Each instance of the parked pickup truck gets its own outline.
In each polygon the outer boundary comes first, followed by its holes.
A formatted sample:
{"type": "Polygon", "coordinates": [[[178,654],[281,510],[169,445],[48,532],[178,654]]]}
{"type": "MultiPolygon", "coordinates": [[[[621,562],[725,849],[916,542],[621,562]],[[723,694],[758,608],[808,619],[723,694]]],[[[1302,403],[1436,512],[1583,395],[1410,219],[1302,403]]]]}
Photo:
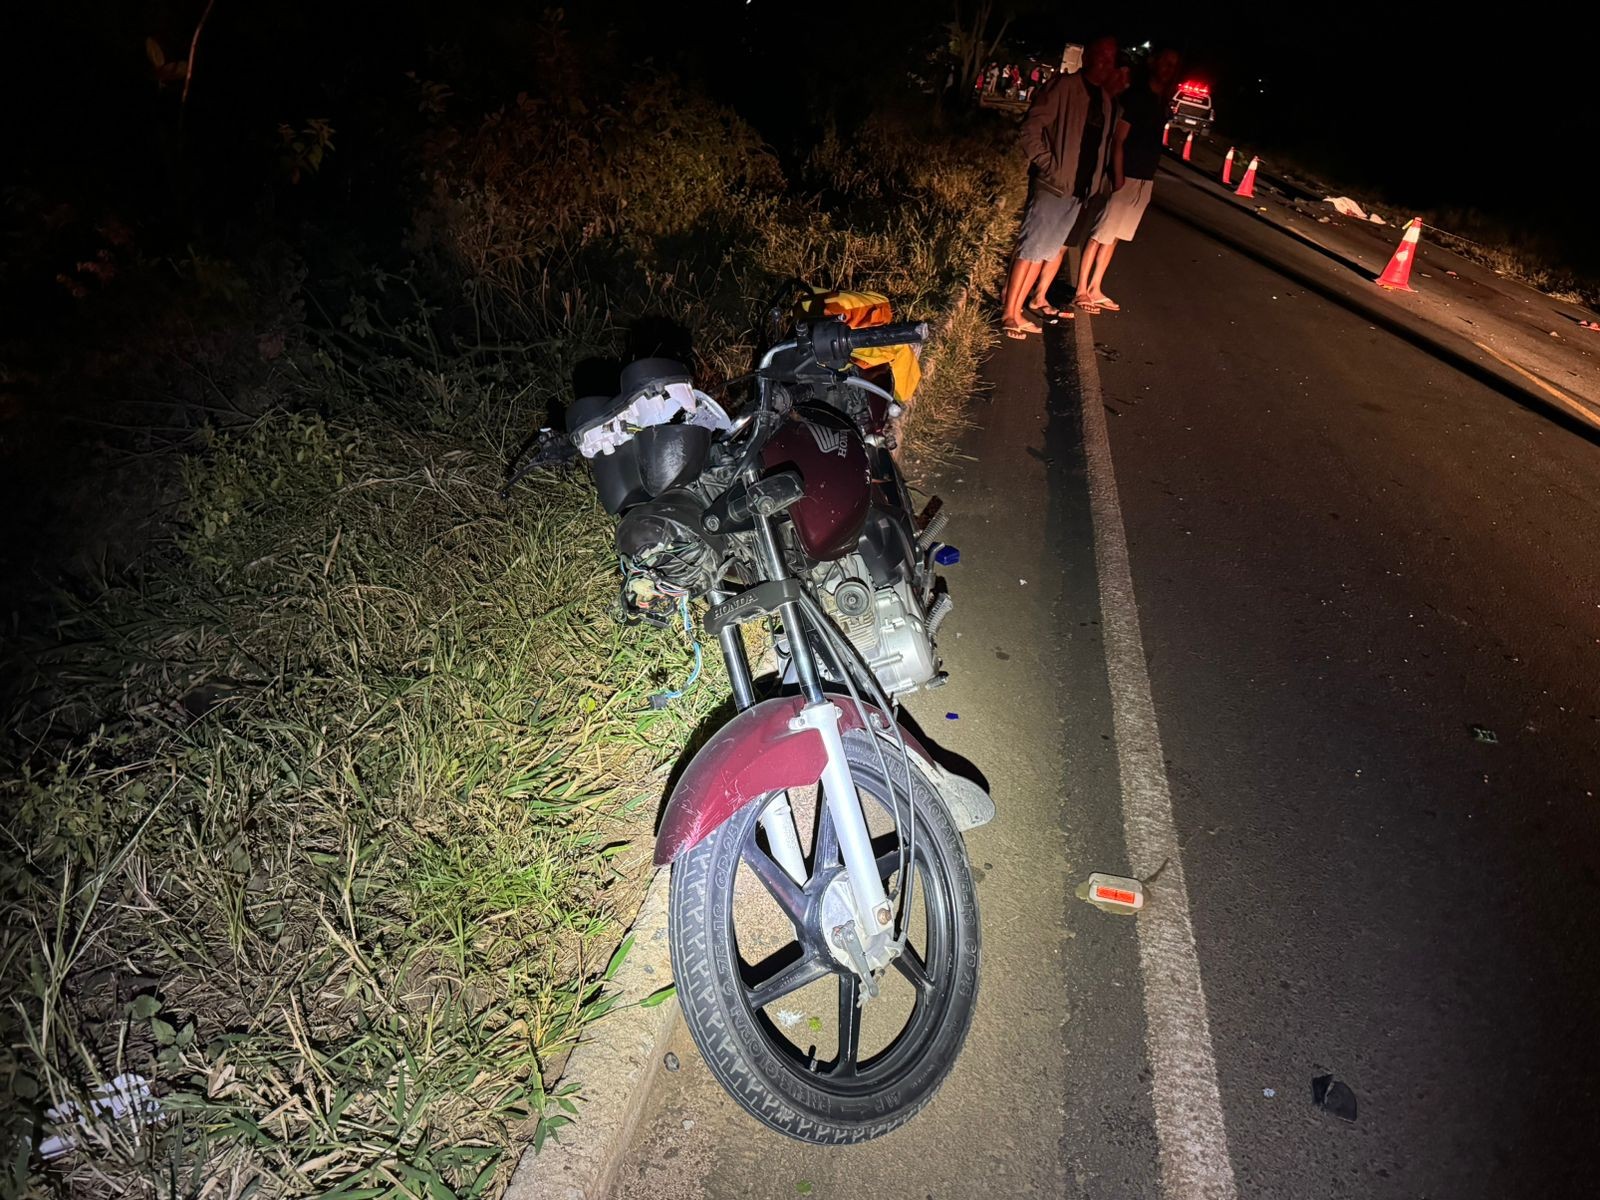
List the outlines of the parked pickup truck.
{"type": "Polygon", "coordinates": [[[1172,100],[1171,121],[1173,125],[1204,132],[1210,129],[1214,120],[1214,107],[1208,84],[1188,80],[1180,85],[1172,100]]]}

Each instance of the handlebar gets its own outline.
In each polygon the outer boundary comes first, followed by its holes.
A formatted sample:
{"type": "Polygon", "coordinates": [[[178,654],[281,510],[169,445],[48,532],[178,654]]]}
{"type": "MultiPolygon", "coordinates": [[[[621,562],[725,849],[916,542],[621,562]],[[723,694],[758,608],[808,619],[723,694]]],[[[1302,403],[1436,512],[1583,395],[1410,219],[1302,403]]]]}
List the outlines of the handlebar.
{"type": "Polygon", "coordinates": [[[925,342],[930,332],[926,322],[908,322],[891,323],[874,327],[848,330],[845,339],[851,351],[876,347],[925,342]]]}
{"type": "Polygon", "coordinates": [[[863,349],[923,342],[929,336],[926,322],[896,322],[865,328],[853,329],[837,318],[812,323],[807,336],[810,350],[817,363],[834,370],[841,370],[848,366],[853,353],[863,349]]]}

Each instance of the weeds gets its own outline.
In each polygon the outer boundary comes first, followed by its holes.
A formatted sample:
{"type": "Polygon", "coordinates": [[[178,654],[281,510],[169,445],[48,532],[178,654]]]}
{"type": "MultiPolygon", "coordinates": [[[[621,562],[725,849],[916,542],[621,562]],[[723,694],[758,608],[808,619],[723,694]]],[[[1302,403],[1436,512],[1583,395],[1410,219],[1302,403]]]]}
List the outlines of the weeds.
{"type": "MultiPolygon", "coordinates": [[[[572,1084],[557,1084],[567,1048],[607,1007],[614,948],[648,870],[647,840],[669,766],[724,691],[714,668],[684,702],[657,712],[647,697],[685,677],[691,654],[680,632],[627,627],[616,617],[612,525],[581,474],[541,476],[507,504],[496,496],[504,464],[589,356],[614,353],[641,316],[669,313],[693,333],[697,371],[707,380],[743,369],[748,305],[786,275],[888,291],[901,311],[940,320],[972,279],[990,285],[1008,218],[995,201],[1010,164],[991,144],[932,145],[886,123],[819,150],[794,188],[738,117],[648,79],[622,105],[591,120],[549,96],[525,99],[455,137],[416,221],[417,272],[367,274],[338,293],[322,282],[309,329],[273,334],[271,386],[151,455],[150,469],[176,471],[176,500],[157,539],[127,570],[107,570],[58,597],[53,627],[7,647],[16,688],[2,745],[7,847],[0,868],[5,1187],[88,1196],[495,1196],[523,1142],[538,1144],[577,1114],[572,1084]],[[122,1120],[46,1120],[128,1074],[148,1080],[158,1109],[122,1120]],[[76,1149],[47,1165],[34,1153],[48,1134],[70,1138],[76,1149]]],[[[978,304],[965,305],[926,352],[929,384],[906,418],[906,438],[936,455],[953,439],[988,334],[978,304]]]]}

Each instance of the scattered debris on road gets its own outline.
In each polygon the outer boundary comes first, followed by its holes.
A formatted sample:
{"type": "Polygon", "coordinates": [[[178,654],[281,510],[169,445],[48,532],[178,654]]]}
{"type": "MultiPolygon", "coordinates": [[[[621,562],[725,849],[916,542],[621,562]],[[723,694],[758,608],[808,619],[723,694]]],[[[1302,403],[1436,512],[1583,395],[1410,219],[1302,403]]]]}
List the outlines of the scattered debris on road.
{"type": "Polygon", "coordinates": [[[1332,204],[1340,215],[1348,216],[1363,221],[1367,219],[1367,214],[1357,202],[1346,196],[1329,196],[1324,198],[1324,202],[1332,204]]]}
{"type": "Polygon", "coordinates": [[[1318,1107],[1345,1121],[1354,1122],[1357,1116],[1357,1104],[1355,1095],[1347,1085],[1329,1073],[1314,1078],[1311,1085],[1313,1103],[1318,1107]]]}
{"type": "Polygon", "coordinates": [[[1267,1087],[1263,1088],[1263,1097],[1269,1099],[1275,1098],[1276,1092],[1274,1088],[1267,1087]]]}

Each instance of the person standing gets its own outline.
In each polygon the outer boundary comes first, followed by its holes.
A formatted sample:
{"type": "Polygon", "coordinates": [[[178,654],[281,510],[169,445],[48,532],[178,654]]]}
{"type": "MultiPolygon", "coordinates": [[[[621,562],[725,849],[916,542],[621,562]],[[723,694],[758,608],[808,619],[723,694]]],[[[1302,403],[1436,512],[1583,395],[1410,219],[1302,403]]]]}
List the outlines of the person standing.
{"type": "Polygon", "coordinates": [[[1132,241],[1151,196],[1153,181],[1161,156],[1161,137],[1181,67],[1181,58],[1175,50],[1164,49],[1150,59],[1143,84],[1132,86],[1123,97],[1112,149],[1112,170],[1114,190],[1092,230],[1081,261],[1075,305],[1089,312],[1120,311],[1120,305],[1105,294],[1102,282],[1118,241],[1132,241]]]}
{"type": "Polygon", "coordinates": [[[1022,126],[1021,141],[1030,161],[1030,192],[1002,306],[1002,328],[1008,337],[1019,339],[1042,328],[1023,313],[1023,301],[1031,295],[1030,309],[1051,323],[1074,314],[1061,312],[1048,303],[1048,290],[1058,272],[1068,237],[1084,201],[1098,192],[1106,175],[1114,121],[1114,101],[1106,87],[1116,69],[1117,46],[1114,37],[1101,37],[1090,43],[1084,53],[1084,68],[1079,72],[1057,76],[1039,90],[1022,126]]]}

